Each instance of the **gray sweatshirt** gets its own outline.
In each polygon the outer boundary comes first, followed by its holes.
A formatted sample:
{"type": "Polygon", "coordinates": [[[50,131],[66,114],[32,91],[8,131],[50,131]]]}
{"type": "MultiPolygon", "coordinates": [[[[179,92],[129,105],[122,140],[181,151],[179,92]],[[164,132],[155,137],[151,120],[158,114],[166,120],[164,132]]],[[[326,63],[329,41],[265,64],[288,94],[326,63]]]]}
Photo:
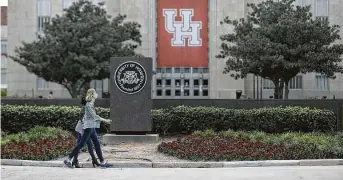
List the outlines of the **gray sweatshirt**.
{"type": "Polygon", "coordinates": [[[100,121],[101,117],[96,114],[94,107],[94,103],[92,102],[87,102],[87,104],[85,106],[85,113],[83,119],[83,129],[92,128],[100,128],[100,121]]]}

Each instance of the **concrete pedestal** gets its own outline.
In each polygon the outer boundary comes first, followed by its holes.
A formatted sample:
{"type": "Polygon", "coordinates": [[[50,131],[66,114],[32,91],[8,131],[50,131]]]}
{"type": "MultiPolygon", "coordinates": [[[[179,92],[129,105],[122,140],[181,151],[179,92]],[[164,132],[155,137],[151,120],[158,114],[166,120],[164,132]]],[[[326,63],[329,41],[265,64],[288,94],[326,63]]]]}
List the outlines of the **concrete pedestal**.
{"type": "Polygon", "coordinates": [[[109,144],[109,145],[114,144],[130,142],[148,143],[154,142],[158,142],[159,140],[159,135],[157,134],[136,135],[125,135],[109,134],[105,134],[103,137],[103,139],[104,143],[109,144]]]}

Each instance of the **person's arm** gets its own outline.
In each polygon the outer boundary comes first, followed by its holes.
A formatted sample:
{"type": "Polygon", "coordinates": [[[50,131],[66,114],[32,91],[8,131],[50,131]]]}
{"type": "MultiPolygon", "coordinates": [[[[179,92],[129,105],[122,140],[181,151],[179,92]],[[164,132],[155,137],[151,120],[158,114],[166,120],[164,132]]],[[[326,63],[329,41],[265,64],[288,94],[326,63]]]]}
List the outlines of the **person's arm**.
{"type": "Polygon", "coordinates": [[[96,113],[92,107],[88,104],[86,106],[86,110],[91,116],[95,121],[102,121],[106,123],[111,123],[111,120],[107,119],[105,119],[96,114],[96,113]]]}

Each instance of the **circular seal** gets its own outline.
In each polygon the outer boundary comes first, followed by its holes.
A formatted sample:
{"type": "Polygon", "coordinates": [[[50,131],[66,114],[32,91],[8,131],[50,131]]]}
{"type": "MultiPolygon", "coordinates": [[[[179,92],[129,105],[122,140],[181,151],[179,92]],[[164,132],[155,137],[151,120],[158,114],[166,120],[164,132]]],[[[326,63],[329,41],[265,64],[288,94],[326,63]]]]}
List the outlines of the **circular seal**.
{"type": "Polygon", "coordinates": [[[114,80],[117,87],[124,93],[129,94],[133,94],[137,93],[143,89],[146,84],[147,80],[147,76],[145,70],[139,63],[131,61],[129,61],[119,65],[114,74],[114,80]]]}

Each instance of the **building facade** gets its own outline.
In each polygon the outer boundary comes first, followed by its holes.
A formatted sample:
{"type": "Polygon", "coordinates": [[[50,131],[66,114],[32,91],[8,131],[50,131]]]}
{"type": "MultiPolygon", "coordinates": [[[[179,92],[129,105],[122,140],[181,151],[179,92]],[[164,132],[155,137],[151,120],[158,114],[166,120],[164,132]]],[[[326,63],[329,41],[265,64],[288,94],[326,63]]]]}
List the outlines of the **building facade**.
{"type": "MultiPolygon", "coordinates": [[[[201,0],[197,1],[191,0],[177,0],[173,1],[159,0],[91,0],[95,3],[105,1],[105,8],[110,15],[115,16],[119,13],[127,15],[129,21],[135,21],[141,24],[142,44],[137,51],[145,56],[153,58],[153,65],[154,73],[152,85],[152,98],[167,99],[181,98],[192,99],[236,99],[236,91],[241,90],[244,95],[253,98],[270,98],[273,94],[273,85],[270,81],[251,75],[244,79],[236,80],[223,73],[225,65],[225,60],[216,58],[220,51],[220,35],[233,30],[219,23],[227,16],[234,19],[244,18],[248,12],[247,3],[258,3],[262,0],[201,0]],[[183,22],[179,17],[175,17],[175,12],[192,21],[192,29],[198,29],[200,33],[183,33],[181,37],[188,37],[188,39],[173,37],[176,32],[177,27],[181,27],[183,22]],[[181,12],[177,6],[194,7],[193,11],[187,11],[181,12]],[[168,25],[169,20],[175,22],[168,25]],[[166,8],[170,10],[164,12],[166,8]]],[[[20,45],[22,41],[29,42],[34,40],[39,32],[43,29],[42,22],[48,21],[57,14],[62,15],[62,9],[70,6],[76,0],[10,0],[8,6],[8,53],[12,55],[15,48],[20,45]]],[[[55,83],[47,82],[33,74],[28,73],[25,68],[9,59],[7,71],[8,96],[47,96],[49,92],[53,91],[55,97],[70,97],[67,90],[55,83]]],[[[337,74],[337,78],[333,80],[315,73],[300,74],[291,80],[289,99],[319,98],[323,96],[343,98],[343,74],[337,74]]],[[[296,5],[311,5],[311,10],[315,18],[329,19],[330,23],[339,25],[343,28],[343,5],[340,0],[297,0],[296,5]]],[[[100,92],[108,92],[108,79],[103,81],[95,81],[91,84],[100,92]]]]}
{"type": "Polygon", "coordinates": [[[5,6],[1,6],[1,89],[7,89],[7,7],[5,6]]]}

